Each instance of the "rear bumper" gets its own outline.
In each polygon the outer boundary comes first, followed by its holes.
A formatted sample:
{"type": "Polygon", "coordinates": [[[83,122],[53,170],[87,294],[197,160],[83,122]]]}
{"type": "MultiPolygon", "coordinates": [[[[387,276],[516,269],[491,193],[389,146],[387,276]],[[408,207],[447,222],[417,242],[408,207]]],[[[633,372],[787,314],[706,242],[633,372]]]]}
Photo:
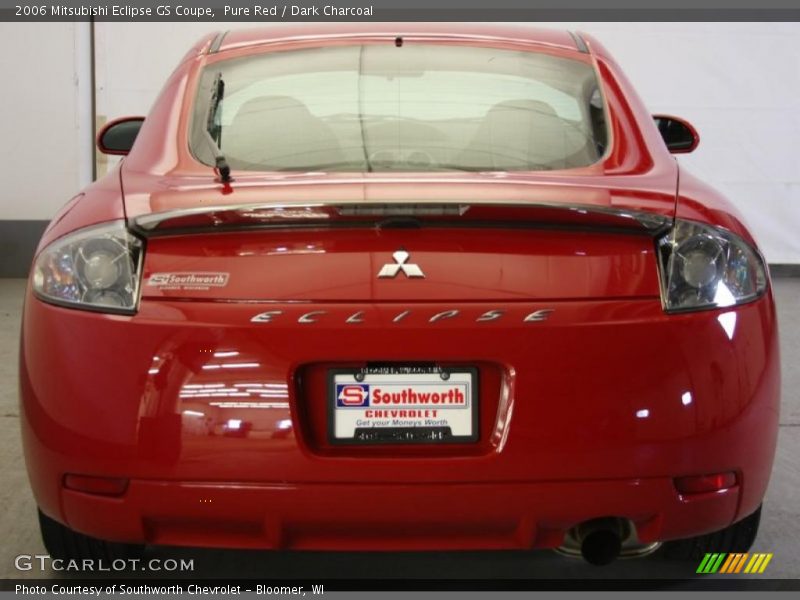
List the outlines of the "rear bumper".
{"type": "Polygon", "coordinates": [[[686,537],[717,530],[752,513],[763,499],[772,465],[778,428],[779,366],[774,308],[770,297],[732,310],[666,316],[657,300],[512,303],[418,304],[408,318],[392,320],[409,305],[379,304],[262,305],[194,302],[144,302],[136,317],[102,315],[48,306],[29,296],[24,317],[20,375],[23,436],[28,470],[35,497],[43,511],[77,530],[105,539],[187,545],[362,549],[510,548],[559,546],[565,529],[593,517],[616,516],[632,519],[642,542],[686,537]],[[480,441],[474,445],[406,449],[331,447],[317,433],[325,428],[325,389],[319,382],[326,366],[368,361],[438,361],[480,365],[482,375],[480,441]],[[739,485],[724,492],[681,499],[673,486],[674,477],[736,471],[739,485]],[[128,478],[129,490],[120,498],[100,497],[63,489],[66,473],[128,478]],[[281,310],[281,318],[267,324],[251,324],[251,317],[266,310],[281,310]],[[546,322],[523,323],[524,316],[542,308],[556,308],[546,322]],[[460,316],[430,322],[429,315],[456,308],[460,316]],[[476,323],[475,317],[499,308],[504,318],[476,323]],[[321,310],[314,323],[298,325],[298,315],[321,310]],[[361,311],[359,323],[347,323],[348,316],[361,311]],[[248,426],[231,431],[231,420],[248,426]]]}
{"type": "Polygon", "coordinates": [[[201,482],[132,481],[124,498],[105,498],[64,489],[62,497],[64,519],[73,528],[101,538],[144,541],[154,544],[280,549],[351,550],[484,549],[521,549],[559,547],[567,530],[585,520],[611,515],[626,517],[635,524],[639,541],[645,543],[724,528],[734,520],[739,500],[739,488],[681,499],[669,479],[521,483],[400,485],[334,484],[263,485],[201,482]]]}

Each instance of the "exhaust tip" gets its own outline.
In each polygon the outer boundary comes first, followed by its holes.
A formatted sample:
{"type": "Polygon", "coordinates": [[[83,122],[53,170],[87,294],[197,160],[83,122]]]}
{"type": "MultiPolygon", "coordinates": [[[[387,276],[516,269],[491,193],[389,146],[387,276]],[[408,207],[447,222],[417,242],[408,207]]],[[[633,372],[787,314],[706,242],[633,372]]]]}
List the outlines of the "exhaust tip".
{"type": "Polygon", "coordinates": [[[617,531],[609,528],[599,528],[587,534],[583,539],[581,546],[581,555],[588,563],[598,566],[602,566],[610,564],[619,556],[622,549],[622,541],[617,531]]]}
{"type": "Polygon", "coordinates": [[[635,525],[630,519],[619,517],[604,517],[586,521],[568,530],[565,534],[563,542],[556,550],[559,554],[575,558],[582,558],[591,564],[598,565],[605,565],[617,558],[637,558],[649,555],[660,547],[660,542],[641,543],[638,538],[635,525]]]}

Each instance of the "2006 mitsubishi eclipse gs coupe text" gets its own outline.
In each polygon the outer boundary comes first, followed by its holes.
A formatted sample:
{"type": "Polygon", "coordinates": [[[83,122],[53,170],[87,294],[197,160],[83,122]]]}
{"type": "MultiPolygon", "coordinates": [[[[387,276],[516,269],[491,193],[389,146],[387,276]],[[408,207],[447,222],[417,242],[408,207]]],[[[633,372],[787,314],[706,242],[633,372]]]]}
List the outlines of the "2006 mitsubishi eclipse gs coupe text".
{"type": "Polygon", "coordinates": [[[121,557],[148,544],[266,548],[355,550],[559,548],[597,563],[654,550],[662,541],[675,556],[746,550],[754,539],[775,450],[780,396],[775,310],[766,265],[741,218],[725,199],[681,169],[669,152],[693,151],[698,135],[680,118],[650,116],[603,45],[586,35],[495,25],[348,25],[321,29],[300,26],[212,35],[197,43],[171,76],[147,117],[112,122],[97,137],[101,151],[127,155],[116,169],[69,202],[47,229],[35,257],[24,312],[20,375],[25,453],[45,543],[52,556],[121,557]]]}

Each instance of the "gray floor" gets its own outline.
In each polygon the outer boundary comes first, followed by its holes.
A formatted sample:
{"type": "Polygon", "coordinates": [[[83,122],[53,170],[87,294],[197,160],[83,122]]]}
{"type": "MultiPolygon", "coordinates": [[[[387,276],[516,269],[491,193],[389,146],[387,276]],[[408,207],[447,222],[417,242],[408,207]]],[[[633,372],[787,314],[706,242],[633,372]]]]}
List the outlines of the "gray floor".
{"type": "MultiPolygon", "coordinates": [[[[551,552],[358,554],[312,553],[280,553],[159,548],[147,550],[152,558],[194,558],[194,577],[325,578],[541,578],[678,578],[692,576],[696,565],[666,562],[656,555],[645,559],[620,561],[601,569],[585,565],[582,561],[560,557],[551,552]]],[[[783,373],[783,402],[778,453],[765,507],[760,533],[753,551],[775,553],[767,572],[771,578],[800,578],[800,470],[797,459],[800,453],[800,278],[775,280],[780,315],[783,373]]],[[[35,570],[20,572],[14,569],[14,558],[20,554],[41,554],[45,552],[39,538],[35,515],[35,507],[28,485],[20,447],[17,396],[17,361],[19,325],[24,284],[21,280],[0,280],[0,452],[3,458],[0,464],[0,539],[0,578],[53,577],[59,574],[35,570]]]]}

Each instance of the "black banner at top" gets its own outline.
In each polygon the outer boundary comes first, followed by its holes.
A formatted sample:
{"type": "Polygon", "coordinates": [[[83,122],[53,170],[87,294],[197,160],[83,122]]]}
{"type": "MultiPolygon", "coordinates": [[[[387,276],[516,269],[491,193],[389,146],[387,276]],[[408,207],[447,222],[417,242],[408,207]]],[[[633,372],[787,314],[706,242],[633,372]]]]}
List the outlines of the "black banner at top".
{"type": "Polygon", "coordinates": [[[231,21],[259,23],[297,21],[333,22],[338,21],[475,21],[480,22],[523,21],[800,21],[800,2],[795,0],[652,0],[646,3],[636,0],[501,0],[491,2],[472,0],[439,0],[435,2],[415,0],[156,0],[0,0],[0,20],[9,22],[70,21],[86,20],[127,22],[136,21],[231,21]]]}

